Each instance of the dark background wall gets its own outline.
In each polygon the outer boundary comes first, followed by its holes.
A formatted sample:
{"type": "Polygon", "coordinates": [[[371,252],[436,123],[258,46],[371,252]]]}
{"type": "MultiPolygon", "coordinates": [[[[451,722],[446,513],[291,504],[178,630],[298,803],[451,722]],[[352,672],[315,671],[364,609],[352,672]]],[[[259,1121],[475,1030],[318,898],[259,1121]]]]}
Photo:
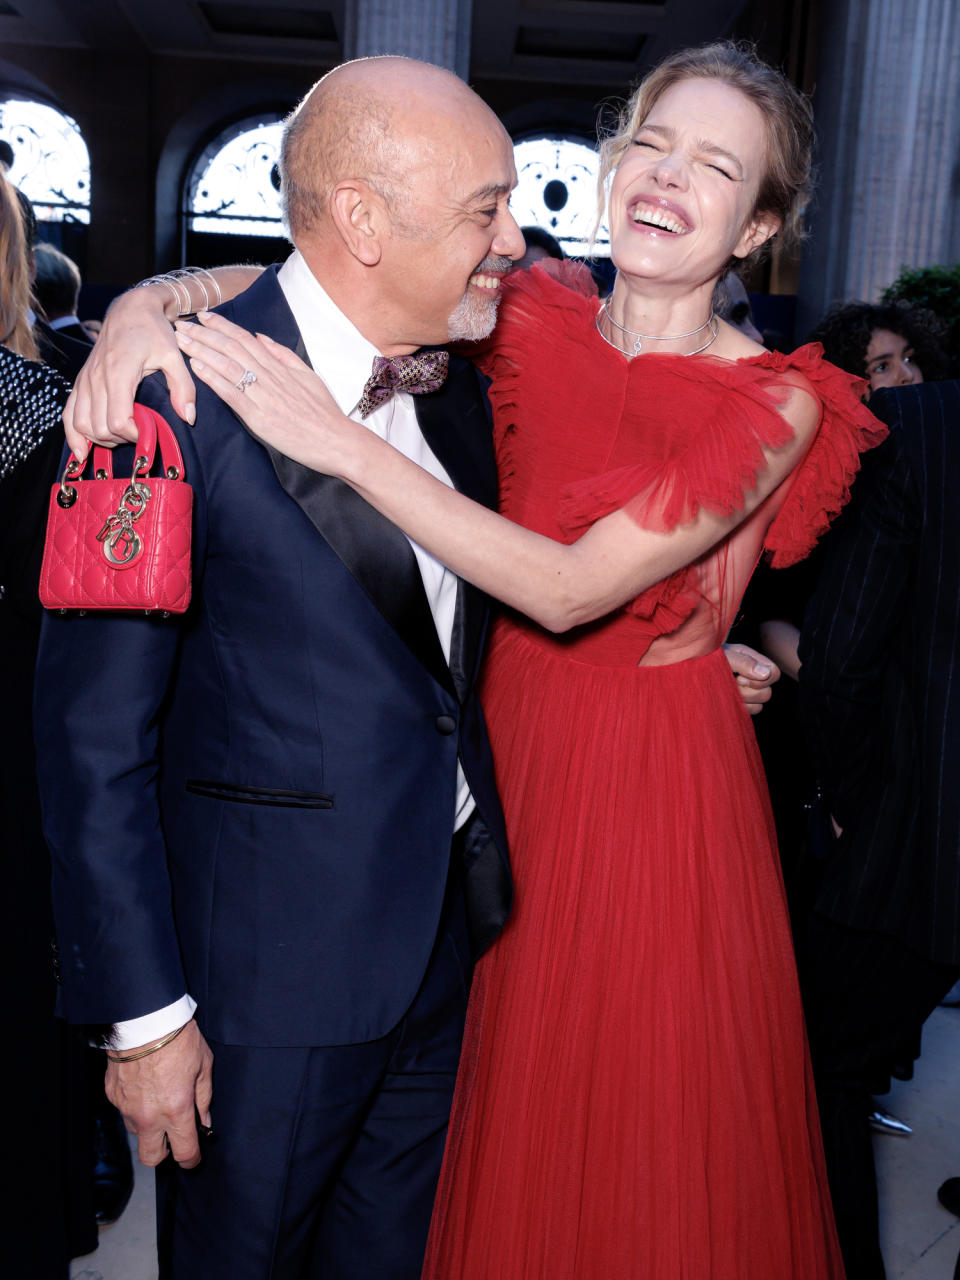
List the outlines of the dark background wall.
{"type": "MultiPolygon", "coordinates": [[[[305,44],[288,38],[271,40],[269,24],[258,38],[214,33],[183,52],[169,52],[163,44],[188,46],[182,0],[146,7],[138,0],[87,0],[69,11],[79,29],[59,32],[52,25],[29,43],[3,39],[9,19],[0,17],[0,96],[23,95],[45,98],[77,121],[91,154],[91,226],[48,225],[44,233],[78,261],[84,277],[86,315],[96,315],[117,288],[188,260],[203,266],[226,260],[269,260],[284,250],[281,242],[193,237],[186,246],[181,217],[184,182],[192,162],[210,139],[233,121],[265,111],[287,112],[318,77],[342,58],[342,45],[328,39],[305,44]],[[284,56],[266,56],[275,47],[284,56]],[[167,12],[169,34],[161,22],[167,12]]],[[[477,0],[473,7],[471,81],[515,135],[541,128],[592,136],[603,105],[621,97],[648,64],[680,44],[730,35],[756,39],[764,56],[785,66],[796,82],[810,88],[818,0],[771,4],[757,0],[663,0],[658,4],[580,2],[589,19],[589,30],[565,30],[578,5],[570,0],[544,3],[538,28],[506,0],[477,0]]],[[[796,264],[776,262],[754,286],[792,293],[796,264]]],[[[28,21],[29,4],[18,5],[28,21]]],[[[268,25],[265,11],[256,20],[268,25]]]]}

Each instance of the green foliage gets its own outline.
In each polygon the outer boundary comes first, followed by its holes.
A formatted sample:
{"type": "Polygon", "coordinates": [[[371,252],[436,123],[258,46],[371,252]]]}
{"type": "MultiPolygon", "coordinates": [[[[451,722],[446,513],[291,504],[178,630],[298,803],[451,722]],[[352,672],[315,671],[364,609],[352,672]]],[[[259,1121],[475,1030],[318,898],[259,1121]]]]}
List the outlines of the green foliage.
{"type": "Polygon", "coordinates": [[[910,305],[929,309],[955,329],[960,323],[960,262],[950,266],[936,266],[914,269],[904,267],[895,281],[883,292],[882,301],[887,302],[902,300],[910,305]]]}
{"type": "Polygon", "coordinates": [[[960,262],[949,266],[935,266],[913,269],[904,266],[897,278],[884,292],[881,299],[885,302],[902,301],[913,307],[921,307],[933,312],[948,326],[949,332],[947,343],[954,370],[954,376],[960,375],[960,262]]]}

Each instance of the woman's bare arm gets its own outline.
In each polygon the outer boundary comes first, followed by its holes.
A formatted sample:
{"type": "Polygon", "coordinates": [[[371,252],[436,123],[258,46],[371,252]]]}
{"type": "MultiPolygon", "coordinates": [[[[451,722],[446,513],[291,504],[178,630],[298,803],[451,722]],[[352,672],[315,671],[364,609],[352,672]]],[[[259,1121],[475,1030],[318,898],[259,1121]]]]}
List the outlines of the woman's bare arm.
{"type": "Polygon", "coordinates": [[[746,494],[743,509],[725,518],[702,510],[694,520],[666,534],[644,529],[622,511],[598,520],[580,539],[569,546],[528,530],[475,503],[428,474],[373,433],[342,414],[319,379],[295,354],[264,337],[257,339],[219,316],[204,314],[201,326],[178,324],[178,337],[196,375],[216,392],[259,437],[306,466],[343,479],[413,539],[458,574],[553,632],[561,632],[609,613],[676,570],[696,560],[731,531],[790,474],[809,446],[818,422],[818,407],[810,395],[795,390],[781,410],[795,433],[787,445],[767,451],[755,488],[746,494]],[[257,380],[242,393],[235,387],[245,368],[256,372],[257,380]]]}
{"type": "MultiPolygon", "coordinates": [[[[185,421],[193,422],[195,387],[175,342],[171,325],[180,313],[175,289],[169,285],[157,284],[132,289],[119,296],[108,309],[98,339],[77,379],[63,412],[66,440],[76,456],[84,457],[91,441],[103,444],[116,444],[136,439],[137,433],[131,412],[138,384],[150,373],[160,370],[164,372],[174,409],[185,421]]],[[[262,271],[262,267],[232,266],[212,270],[224,301],[245,290],[262,271]]],[[[203,291],[196,282],[184,278],[180,291],[188,294],[197,307],[203,306],[203,291]]],[[[207,281],[208,296],[213,292],[207,281]]]]}
{"type": "MultiPolygon", "coordinates": [[[[597,521],[583,536],[569,546],[522,528],[467,499],[428,475],[371,433],[357,442],[351,456],[336,472],[374,506],[459,575],[554,632],[561,632],[606,615],[679,569],[695,561],[734,529],[792,470],[806,450],[817,416],[806,396],[798,395],[790,406],[796,415],[794,440],[778,450],[765,450],[766,465],[740,511],[724,518],[702,510],[694,520],[665,534],[644,529],[622,510],[597,521]]],[[[299,460],[309,465],[318,452],[307,446],[299,460]]]]}

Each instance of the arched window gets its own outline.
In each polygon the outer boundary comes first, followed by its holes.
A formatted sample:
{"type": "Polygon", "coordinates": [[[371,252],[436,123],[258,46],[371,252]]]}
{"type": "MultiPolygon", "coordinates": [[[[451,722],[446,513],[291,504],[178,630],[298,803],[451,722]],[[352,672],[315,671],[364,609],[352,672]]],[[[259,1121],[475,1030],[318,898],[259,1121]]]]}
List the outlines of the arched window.
{"type": "Polygon", "coordinates": [[[184,214],[188,231],[197,233],[278,237],[283,235],[280,198],[278,165],[283,119],[278,113],[265,117],[248,118],[235,124],[211,141],[193,165],[187,183],[184,214]]]}
{"type": "Polygon", "coordinates": [[[542,135],[522,139],[513,145],[519,183],[511,198],[511,210],[519,225],[537,225],[551,232],[569,256],[609,257],[609,231],[604,221],[593,237],[597,211],[597,179],[600,160],[595,149],[582,140],[567,137],[542,135]]]}
{"type": "Polygon", "coordinates": [[[0,138],[10,144],[14,154],[13,164],[7,176],[32,201],[38,220],[50,222],[90,223],[90,163],[88,150],[76,121],[49,105],[35,100],[11,98],[0,102],[0,138]]]}

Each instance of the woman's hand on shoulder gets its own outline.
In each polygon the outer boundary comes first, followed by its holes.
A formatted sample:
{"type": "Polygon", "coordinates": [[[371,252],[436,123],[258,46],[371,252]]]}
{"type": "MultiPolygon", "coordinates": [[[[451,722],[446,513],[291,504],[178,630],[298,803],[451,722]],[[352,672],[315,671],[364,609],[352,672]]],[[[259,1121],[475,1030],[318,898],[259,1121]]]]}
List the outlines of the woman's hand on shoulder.
{"type": "Polygon", "coordinates": [[[189,361],[192,372],[227,404],[255,436],[290,458],[321,473],[351,479],[362,447],[379,443],[378,438],[343,413],[321,379],[294,352],[260,333],[255,336],[216,313],[200,312],[197,324],[180,321],[175,325],[177,343],[189,361]]]}
{"type": "Polygon", "coordinates": [[[138,438],[132,413],[137,387],[144,378],[157,370],[164,372],[173,407],[182,419],[192,423],[195,416],[195,389],[177,345],[165,308],[173,299],[161,286],[153,285],[125,292],[110,305],[94,348],[81,370],[63,412],[66,440],[76,457],[85,457],[90,444],[114,445],[138,438]]]}

